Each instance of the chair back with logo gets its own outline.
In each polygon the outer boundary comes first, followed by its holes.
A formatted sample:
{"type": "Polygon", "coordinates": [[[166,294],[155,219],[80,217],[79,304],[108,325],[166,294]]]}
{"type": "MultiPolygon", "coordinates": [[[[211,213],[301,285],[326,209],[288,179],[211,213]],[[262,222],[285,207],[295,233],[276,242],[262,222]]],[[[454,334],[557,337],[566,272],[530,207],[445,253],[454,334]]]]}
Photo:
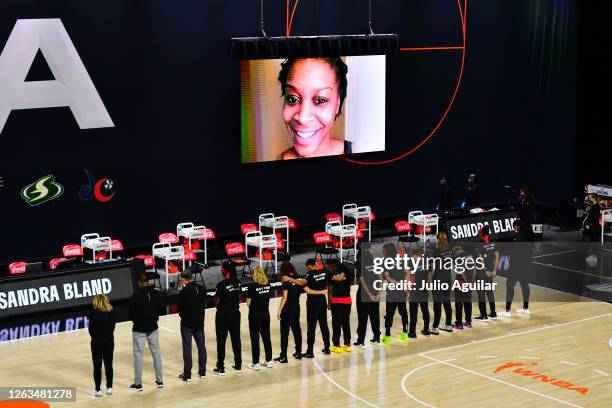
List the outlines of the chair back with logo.
{"type": "Polygon", "coordinates": [[[8,268],[10,275],[16,275],[25,273],[27,264],[26,262],[14,262],[10,264],[9,264],[8,268]]]}
{"type": "Polygon", "coordinates": [[[226,254],[228,258],[243,257],[246,255],[246,249],[242,243],[240,242],[232,242],[234,243],[230,243],[226,244],[225,248],[226,254]]]}
{"type": "Polygon", "coordinates": [[[335,221],[342,221],[342,216],[338,213],[329,213],[325,215],[326,222],[335,221]]]}
{"type": "Polygon", "coordinates": [[[62,247],[62,252],[64,257],[68,258],[83,257],[83,249],[80,245],[76,244],[67,244],[62,247]]]}
{"type": "Polygon", "coordinates": [[[241,229],[243,235],[245,235],[248,233],[258,231],[258,228],[256,224],[250,223],[246,223],[248,224],[242,224],[241,229]]]}
{"type": "Polygon", "coordinates": [[[179,243],[179,239],[175,233],[168,232],[170,233],[163,233],[158,236],[158,241],[161,243],[168,243],[173,245],[179,243]]]}

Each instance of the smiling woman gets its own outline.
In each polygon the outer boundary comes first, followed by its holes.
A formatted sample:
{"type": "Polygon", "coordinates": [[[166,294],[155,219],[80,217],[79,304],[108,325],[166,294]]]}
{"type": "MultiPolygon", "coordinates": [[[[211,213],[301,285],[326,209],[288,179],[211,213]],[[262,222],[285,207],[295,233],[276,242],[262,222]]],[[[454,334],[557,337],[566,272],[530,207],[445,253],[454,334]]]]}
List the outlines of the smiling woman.
{"type": "Polygon", "coordinates": [[[279,59],[243,60],[241,67],[242,162],[247,163],[338,155],[385,150],[385,67],[386,57],[382,55],[328,58],[319,57],[279,59]]]}
{"type": "Polygon", "coordinates": [[[282,112],[283,120],[292,139],[294,146],[282,153],[282,160],[309,157],[337,155],[350,152],[350,142],[343,143],[342,140],[332,138],[332,128],[336,120],[340,116],[347,90],[347,78],[348,66],[339,58],[303,58],[301,59],[289,59],[282,63],[282,68],[279,75],[284,102],[282,112]]]}

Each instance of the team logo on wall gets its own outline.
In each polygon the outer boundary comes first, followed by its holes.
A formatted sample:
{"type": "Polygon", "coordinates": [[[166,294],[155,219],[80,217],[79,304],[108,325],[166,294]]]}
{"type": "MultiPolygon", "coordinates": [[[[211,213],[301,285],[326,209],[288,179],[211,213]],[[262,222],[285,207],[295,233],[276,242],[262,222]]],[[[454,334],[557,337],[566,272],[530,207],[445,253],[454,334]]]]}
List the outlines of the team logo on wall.
{"type": "Polygon", "coordinates": [[[114,181],[105,177],[96,181],[92,173],[85,168],[86,177],[87,175],[88,184],[82,186],[79,192],[80,199],[84,201],[90,201],[95,197],[96,200],[100,202],[107,202],[113,199],[115,194],[114,181]]]}
{"type": "Polygon", "coordinates": [[[39,179],[35,182],[25,187],[21,191],[21,197],[31,206],[36,206],[57,198],[62,195],[64,189],[62,185],[56,182],[53,175],[48,175],[39,179]]]}

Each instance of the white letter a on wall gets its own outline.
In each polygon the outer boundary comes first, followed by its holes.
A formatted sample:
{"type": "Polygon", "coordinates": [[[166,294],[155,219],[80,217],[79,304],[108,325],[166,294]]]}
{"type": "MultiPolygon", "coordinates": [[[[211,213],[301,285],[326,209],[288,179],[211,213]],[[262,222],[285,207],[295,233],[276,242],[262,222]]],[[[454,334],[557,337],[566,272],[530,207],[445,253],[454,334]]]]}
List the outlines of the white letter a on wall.
{"type": "Polygon", "coordinates": [[[113,127],[113,123],[63,24],[60,19],[26,19],[17,21],[0,56],[0,134],[11,111],[18,109],[29,109],[59,107],[69,107],[81,129],[113,127]],[[46,81],[25,81],[39,48],[56,80],[46,81]]]}

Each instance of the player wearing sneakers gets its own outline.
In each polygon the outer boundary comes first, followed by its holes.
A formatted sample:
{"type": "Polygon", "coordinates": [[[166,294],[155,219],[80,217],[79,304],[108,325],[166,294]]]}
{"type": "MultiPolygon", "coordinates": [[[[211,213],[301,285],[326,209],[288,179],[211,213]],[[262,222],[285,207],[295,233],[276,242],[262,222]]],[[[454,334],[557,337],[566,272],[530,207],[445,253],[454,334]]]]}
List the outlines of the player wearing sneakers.
{"type": "Polygon", "coordinates": [[[300,323],[300,307],[299,298],[302,291],[301,287],[283,279],[287,276],[297,280],[298,276],[294,266],[289,262],[282,262],[280,269],[280,279],[282,283],[282,296],[277,314],[277,319],[280,320],[280,339],[281,351],[279,356],[273,360],[282,364],[288,363],[287,354],[289,331],[293,332],[295,347],[295,352],[293,355],[297,360],[301,359],[302,351],[302,335],[300,323]]]}
{"type": "Polygon", "coordinates": [[[162,306],[160,293],[149,285],[149,281],[146,275],[142,274],[138,280],[138,287],[132,296],[129,307],[129,317],[133,324],[132,334],[134,362],[134,383],[129,387],[130,391],[139,392],[143,391],[142,382],[142,375],[144,351],[145,343],[148,343],[153,359],[153,363],[155,374],[155,384],[157,388],[163,388],[162,365],[161,351],[159,344],[159,338],[158,321],[162,306]]]}
{"type": "Polygon", "coordinates": [[[370,321],[373,337],[370,342],[374,344],[379,343],[380,337],[380,308],[379,295],[378,291],[374,289],[374,281],[378,279],[378,275],[374,274],[373,269],[373,256],[368,250],[362,250],[356,265],[356,273],[358,284],[358,288],[356,298],[356,305],[358,317],[357,340],[353,345],[364,347],[368,318],[370,321]]]}
{"type": "Polygon", "coordinates": [[[530,288],[528,278],[529,274],[528,272],[531,248],[525,243],[529,241],[525,228],[527,224],[516,219],[513,224],[515,235],[514,244],[510,244],[512,248],[510,260],[510,272],[506,284],[506,306],[505,311],[498,313],[502,317],[511,317],[511,307],[514,296],[514,290],[517,282],[519,282],[523,297],[523,308],[516,311],[517,313],[530,314],[528,306],[529,304],[530,288]]]}
{"type": "Polygon", "coordinates": [[[431,334],[429,329],[430,315],[428,307],[429,291],[422,288],[425,282],[429,279],[430,271],[424,259],[423,253],[416,253],[414,256],[414,261],[413,265],[418,265],[414,273],[414,288],[410,293],[409,303],[410,315],[410,323],[408,337],[411,338],[416,338],[416,329],[418,317],[418,311],[420,306],[423,321],[423,329],[420,333],[427,336],[431,334]]]}
{"type": "Polygon", "coordinates": [[[183,356],[184,367],[182,372],[178,378],[186,382],[191,382],[191,372],[193,364],[192,359],[192,338],[196,339],[195,340],[198,352],[198,375],[200,379],[204,379],[206,375],[206,369],[207,355],[205,345],[204,322],[206,299],[206,291],[205,287],[196,283],[193,279],[193,272],[197,267],[193,266],[181,272],[181,278],[185,285],[179,295],[178,305],[179,309],[183,356]]]}
{"type": "Polygon", "coordinates": [[[241,352],[240,327],[240,321],[241,315],[239,309],[241,287],[236,275],[235,266],[229,262],[223,262],[221,270],[224,279],[217,284],[214,302],[217,308],[215,320],[217,343],[217,361],[216,368],[212,370],[214,374],[224,376],[225,372],[224,362],[225,358],[225,347],[227,338],[229,333],[234,355],[234,364],[232,367],[234,371],[240,373],[242,361],[241,352]]]}
{"type": "Polygon", "coordinates": [[[254,268],[252,276],[255,282],[248,287],[247,298],[247,305],[249,309],[248,319],[252,352],[252,364],[248,367],[255,371],[259,371],[260,367],[259,363],[260,351],[259,338],[263,342],[265,354],[265,365],[268,369],[272,367],[272,347],[270,337],[270,322],[269,303],[271,288],[266,275],[262,267],[258,265],[254,268]]]}
{"type": "MultiPolygon", "coordinates": [[[[476,273],[476,279],[484,284],[492,284],[497,271],[500,255],[496,247],[495,243],[490,240],[490,229],[487,224],[481,228],[479,235],[482,242],[482,246],[479,252],[484,262],[484,270],[478,270],[476,273]]],[[[485,322],[489,320],[497,320],[497,315],[495,309],[495,300],[493,290],[486,290],[482,289],[477,291],[479,310],[479,315],[474,320],[485,322]],[[491,313],[487,315],[487,311],[485,297],[488,301],[491,313]]]]}
{"type": "Polygon", "coordinates": [[[307,351],[301,356],[305,358],[314,358],[314,343],[317,323],[318,323],[322,334],[324,346],[323,353],[330,354],[329,348],[330,344],[330,335],[327,320],[327,306],[326,293],[327,295],[328,272],[323,269],[318,269],[315,259],[308,259],[306,263],[307,273],[304,279],[296,279],[287,275],[282,278],[285,281],[304,287],[304,290],[307,294],[307,351]]]}
{"type": "Polygon", "coordinates": [[[328,296],[332,317],[332,346],[329,351],[336,353],[343,352],[351,352],[351,347],[350,316],[352,304],[350,293],[350,282],[346,274],[346,268],[337,260],[329,260],[328,265],[330,272],[328,290],[328,296]],[[341,347],[340,340],[341,331],[342,331],[344,344],[341,347]]]}
{"type": "MultiPolygon", "coordinates": [[[[402,340],[408,340],[408,312],[406,306],[407,292],[402,290],[392,290],[388,289],[386,292],[385,315],[385,335],[382,342],[386,344],[391,344],[391,329],[393,322],[395,311],[397,310],[401,317],[402,325],[402,332],[399,337],[402,340]]],[[[394,267],[390,270],[383,272],[383,278],[390,283],[396,283],[409,280],[409,275],[405,270],[394,267]]],[[[383,247],[383,254],[385,258],[390,258],[395,259],[398,254],[396,246],[392,243],[386,243],[383,247]]]]}
{"type": "Polygon", "coordinates": [[[453,328],[459,330],[472,327],[472,292],[469,288],[468,284],[473,282],[473,268],[470,269],[462,265],[473,265],[473,255],[468,253],[461,247],[458,246],[453,248],[453,257],[455,261],[455,276],[459,286],[454,289],[455,301],[455,315],[456,319],[453,328]],[[465,313],[465,322],[462,320],[465,313]],[[471,259],[466,262],[470,257],[471,259]]]}
{"type": "Polygon", "coordinates": [[[433,306],[434,315],[431,333],[437,335],[440,330],[452,332],[452,310],[450,300],[451,274],[450,265],[451,253],[446,232],[442,231],[437,234],[437,246],[433,253],[434,257],[432,280],[439,285],[439,289],[432,290],[433,306]],[[443,306],[445,314],[445,325],[439,326],[443,306]],[[443,289],[441,285],[446,285],[447,289],[443,289]]]}

